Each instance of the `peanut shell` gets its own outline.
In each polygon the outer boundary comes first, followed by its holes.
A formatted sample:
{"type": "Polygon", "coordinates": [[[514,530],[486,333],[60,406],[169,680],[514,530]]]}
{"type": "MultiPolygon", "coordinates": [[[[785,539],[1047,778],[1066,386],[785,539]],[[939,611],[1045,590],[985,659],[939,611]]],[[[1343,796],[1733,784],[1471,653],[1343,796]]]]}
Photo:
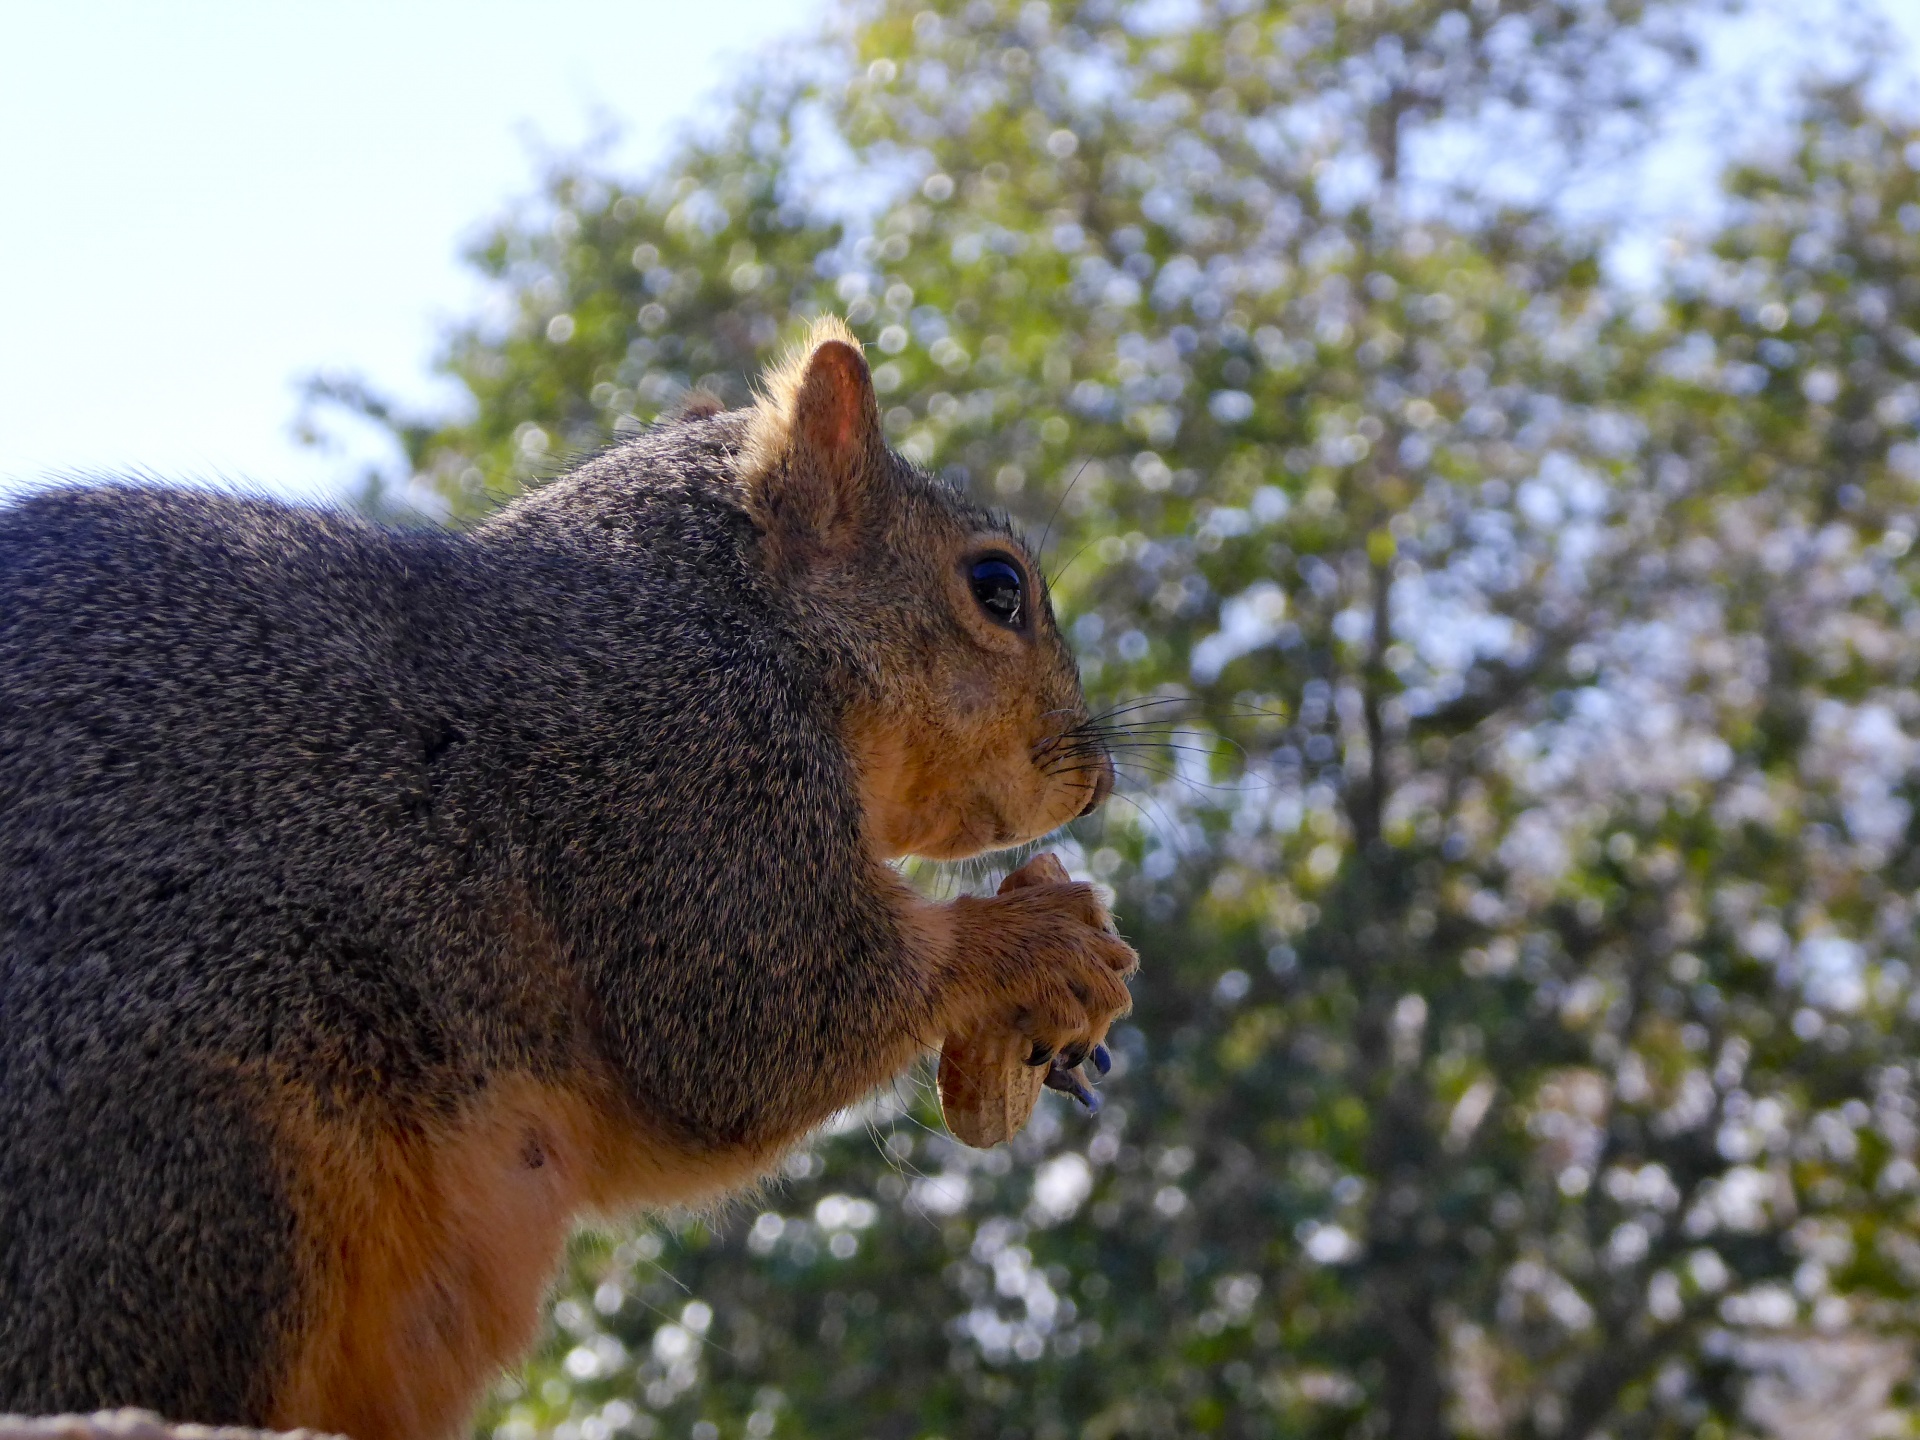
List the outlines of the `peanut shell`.
{"type": "MultiPolygon", "coordinates": [[[[938,1085],[944,1121],[954,1137],[975,1148],[987,1148],[1011,1138],[1023,1128],[1032,1115],[1047,1074],[1047,1067],[1025,1064],[1031,1042],[1013,1031],[953,1035],[943,1047],[938,1070],[938,1085]]],[[[1007,876],[998,889],[1001,894],[1029,886],[1068,883],[1071,878],[1055,855],[1041,854],[1007,876]]]]}

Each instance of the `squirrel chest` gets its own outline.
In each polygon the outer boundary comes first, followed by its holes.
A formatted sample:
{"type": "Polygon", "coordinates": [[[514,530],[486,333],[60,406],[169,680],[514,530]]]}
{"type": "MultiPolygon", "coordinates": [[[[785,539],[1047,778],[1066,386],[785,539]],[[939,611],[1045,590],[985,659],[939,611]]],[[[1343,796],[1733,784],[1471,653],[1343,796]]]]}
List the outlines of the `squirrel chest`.
{"type": "Polygon", "coordinates": [[[518,1078],[496,1083],[448,1122],[368,1136],[363,1128],[290,1111],[275,1122],[297,1171],[293,1194],[303,1236],[306,1312],[270,1410],[270,1424],[337,1431],[360,1440],[424,1440],[455,1433],[469,1416],[474,1393],[524,1353],[537,1327],[540,1298],[558,1266],[567,1238],[583,1214],[615,1215],[641,1201],[661,1205],[714,1193],[751,1178],[771,1157],[758,1154],[696,1155],[631,1112],[605,1076],[562,1087],[518,1078]]]}

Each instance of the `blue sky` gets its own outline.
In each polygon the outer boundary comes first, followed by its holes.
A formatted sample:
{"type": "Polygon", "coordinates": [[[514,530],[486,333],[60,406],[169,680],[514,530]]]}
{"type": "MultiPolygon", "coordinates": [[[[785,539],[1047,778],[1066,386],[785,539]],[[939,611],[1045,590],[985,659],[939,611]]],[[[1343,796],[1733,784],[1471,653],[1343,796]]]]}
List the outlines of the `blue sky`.
{"type": "MultiPolygon", "coordinates": [[[[24,0],[0,8],[0,448],[0,489],[57,474],[136,471],[317,497],[342,477],[343,461],[302,450],[290,436],[297,376],[316,369],[358,370],[386,390],[420,401],[435,395],[429,367],[439,323],[469,307],[476,290],[457,259],[462,238],[531,183],[531,139],[562,147],[582,141],[599,113],[618,118],[628,137],[617,158],[636,167],[655,156],[750,51],[812,30],[823,0],[624,1],[336,0],[328,4],[24,0]]],[[[1907,36],[1920,40],[1920,0],[1892,0],[1888,8],[1907,36]]],[[[1755,25],[1743,36],[1758,50],[1785,39],[1755,25]]]]}

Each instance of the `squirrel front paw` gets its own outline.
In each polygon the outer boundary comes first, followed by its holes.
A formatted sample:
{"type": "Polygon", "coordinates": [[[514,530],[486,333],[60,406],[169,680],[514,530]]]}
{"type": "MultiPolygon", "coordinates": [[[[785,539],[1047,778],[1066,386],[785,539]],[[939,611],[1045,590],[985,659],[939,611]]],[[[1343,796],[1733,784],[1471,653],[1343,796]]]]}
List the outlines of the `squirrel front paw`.
{"type": "Polygon", "coordinates": [[[938,1074],[944,1115],[956,1138],[981,1147],[1007,1139],[1027,1122],[1043,1083],[1068,1091],[1091,1106],[1091,1095],[1075,1071],[1090,1057],[1104,1074],[1102,1042],[1111,1024],[1131,1007],[1125,980],[1138,966],[1137,954],[1113,932],[1110,915],[1091,886],[1072,882],[1056,857],[1041,854],[1007,877],[996,897],[954,901],[958,950],[952,965],[948,1034],[938,1074]]]}

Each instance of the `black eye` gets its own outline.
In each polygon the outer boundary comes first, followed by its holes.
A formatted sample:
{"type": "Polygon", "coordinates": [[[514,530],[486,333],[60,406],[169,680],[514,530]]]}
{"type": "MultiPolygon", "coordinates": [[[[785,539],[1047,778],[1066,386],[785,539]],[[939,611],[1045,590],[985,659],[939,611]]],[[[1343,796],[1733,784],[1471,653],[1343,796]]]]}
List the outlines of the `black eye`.
{"type": "Polygon", "coordinates": [[[1020,628],[1024,622],[1023,580],[1020,572],[1009,560],[992,557],[975,561],[970,568],[969,576],[972,592],[984,611],[996,622],[1009,628],[1020,628]]]}

